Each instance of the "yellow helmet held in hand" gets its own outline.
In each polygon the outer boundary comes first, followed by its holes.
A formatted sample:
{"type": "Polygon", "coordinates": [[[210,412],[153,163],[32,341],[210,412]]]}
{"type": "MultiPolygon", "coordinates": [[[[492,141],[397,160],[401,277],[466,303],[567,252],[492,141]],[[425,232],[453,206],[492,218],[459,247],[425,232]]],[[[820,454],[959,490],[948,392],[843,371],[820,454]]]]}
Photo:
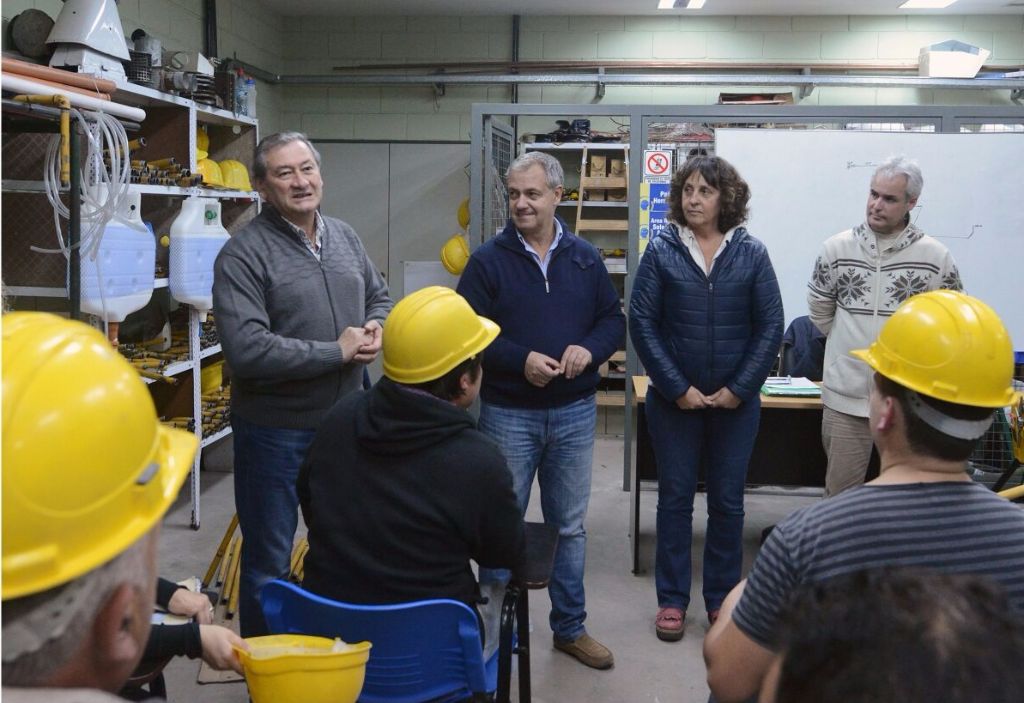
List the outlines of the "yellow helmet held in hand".
{"type": "Polygon", "coordinates": [[[229,189],[241,191],[251,191],[252,189],[247,168],[240,161],[230,159],[221,161],[219,165],[223,179],[223,184],[229,189]]]}
{"type": "Polygon", "coordinates": [[[460,234],[455,234],[446,241],[441,250],[440,257],[442,263],[447,271],[454,275],[460,275],[465,267],[470,255],[468,244],[464,236],[460,234]]]}
{"type": "Polygon", "coordinates": [[[216,161],[206,158],[197,162],[197,171],[202,175],[203,185],[211,186],[224,187],[224,182],[223,175],[220,167],[216,161]]]}
{"type": "Polygon", "coordinates": [[[148,532],[164,515],[191,469],[198,442],[194,434],[161,426],[148,390],[134,369],[95,328],[46,313],[17,312],[2,318],[2,463],[2,597],[4,601],[36,593],[67,583],[113,559],[148,532]]]}
{"type": "Polygon", "coordinates": [[[486,348],[499,335],[500,327],[487,318],[478,316],[466,300],[452,289],[440,286],[433,286],[418,290],[399,301],[385,321],[383,340],[383,373],[392,380],[404,384],[418,384],[437,379],[486,348]]]}
{"type": "Polygon", "coordinates": [[[986,408],[996,408],[1011,404],[1016,396],[1012,383],[1014,356],[1009,334],[995,311],[977,298],[956,291],[938,290],[913,296],[901,304],[882,328],[876,340],[866,349],[851,351],[852,355],[864,361],[878,373],[905,387],[926,396],[956,404],[986,408]]]}

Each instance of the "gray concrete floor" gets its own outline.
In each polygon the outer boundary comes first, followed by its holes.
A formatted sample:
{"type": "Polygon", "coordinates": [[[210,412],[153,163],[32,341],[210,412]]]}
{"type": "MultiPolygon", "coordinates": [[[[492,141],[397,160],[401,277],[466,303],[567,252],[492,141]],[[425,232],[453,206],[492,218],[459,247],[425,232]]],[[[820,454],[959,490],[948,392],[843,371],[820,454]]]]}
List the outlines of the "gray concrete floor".
{"type": "MultiPolygon", "coordinates": [[[[622,491],[622,438],[610,437],[596,440],[592,496],[587,520],[588,542],[586,581],[589,632],[612,649],[617,663],[610,671],[594,671],[552,648],[547,619],[550,602],[545,591],[531,592],[533,700],[537,703],[669,703],[706,703],[708,696],[701,650],[707,623],[701,599],[700,558],[707,507],[701,494],[695,507],[694,582],[685,638],[678,643],[664,643],[655,638],[653,620],[657,607],[653,582],[654,527],[656,495],[652,490],[642,493],[640,554],[644,573],[633,575],[629,534],[629,494],[622,491]]],[[[202,529],[194,531],[189,528],[190,505],[185,491],[163,523],[160,558],[162,576],[179,579],[193,574],[202,577],[234,512],[232,488],[230,438],[208,449],[202,480],[202,529]]],[[[812,492],[777,490],[749,492],[746,499],[745,558],[747,569],[756,552],[761,531],[797,508],[819,499],[812,492]]],[[[169,665],[166,674],[170,701],[241,703],[249,701],[244,683],[197,684],[200,663],[180,658],[169,665]]],[[[527,518],[540,520],[539,501],[532,501],[527,518]]],[[[513,701],[517,697],[513,678],[513,701]]]]}

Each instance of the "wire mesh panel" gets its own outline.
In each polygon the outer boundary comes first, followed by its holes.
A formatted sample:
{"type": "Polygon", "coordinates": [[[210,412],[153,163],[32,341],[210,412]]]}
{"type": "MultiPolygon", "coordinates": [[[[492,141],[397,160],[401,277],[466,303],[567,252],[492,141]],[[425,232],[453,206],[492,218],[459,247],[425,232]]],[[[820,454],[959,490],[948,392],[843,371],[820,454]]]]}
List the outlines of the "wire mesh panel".
{"type": "Polygon", "coordinates": [[[505,175],[513,157],[514,136],[510,128],[492,120],[487,123],[485,139],[486,149],[484,165],[484,238],[492,237],[503,229],[508,217],[507,183],[505,175]]]}
{"type": "Polygon", "coordinates": [[[2,274],[4,286],[33,287],[65,287],[68,262],[64,255],[33,252],[32,246],[53,249],[58,246],[52,209],[44,196],[40,194],[16,193],[3,193],[2,222],[2,274]]]}
{"type": "Polygon", "coordinates": [[[994,416],[994,421],[969,459],[969,468],[974,479],[997,490],[1006,485],[1016,485],[1020,480],[1013,481],[1020,473],[1020,465],[1015,459],[1010,428],[1004,409],[996,409],[994,416]]]}
{"type": "Polygon", "coordinates": [[[3,138],[2,156],[4,181],[16,180],[31,181],[42,181],[44,168],[46,163],[45,157],[48,145],[57,135],[45,134],[12,134],[4,133],[3,138]]]}

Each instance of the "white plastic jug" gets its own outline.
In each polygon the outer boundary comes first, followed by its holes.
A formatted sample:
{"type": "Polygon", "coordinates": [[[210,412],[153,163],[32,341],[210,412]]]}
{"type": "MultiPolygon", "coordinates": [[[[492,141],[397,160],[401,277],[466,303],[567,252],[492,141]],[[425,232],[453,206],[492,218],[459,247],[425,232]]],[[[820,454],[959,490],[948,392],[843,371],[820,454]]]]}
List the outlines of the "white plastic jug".
{"type": "Polygon", "coordinates": [[[142,222],[140,210],[141,195],[129,195],[125,208],[108,222],[94,256],[84,255],[80,258],[81,309],[108,322],[122,322],[128,314],[144,307],[152,297],[155,281],[155,240],[142,222]]]}
{"type": "Polygon", "coordinates": [[[184,200],[180,213],[170,227],[169,266],[169,285],[171,294],[176,300],[195,307],[204,321],[212,306],[213,264],[220,250],[228,240],[230,235],[221,223],[221,203],[215,199],[194,196],[184,200]]]}

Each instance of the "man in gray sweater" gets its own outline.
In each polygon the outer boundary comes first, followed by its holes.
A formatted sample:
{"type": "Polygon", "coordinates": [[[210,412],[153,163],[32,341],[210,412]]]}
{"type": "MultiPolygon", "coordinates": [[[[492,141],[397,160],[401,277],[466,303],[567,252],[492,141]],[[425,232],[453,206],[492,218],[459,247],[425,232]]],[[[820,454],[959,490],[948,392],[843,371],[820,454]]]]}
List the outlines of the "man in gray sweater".
{"type": "Polygon", "coordinates": [[[240,629],[243,637],[267,634],[259,602],[259,592],[264,582],[287,575],[297,519],[296,477],[309,445],[324,416],[337,400],[361,386],[365,365],[373,361],[382,347],[382,322],[392,307],[386,284],[351,227],[342,221],[320,215],[322,184],[319,153],[302,133],[284,132],[265,137],[257,146],[254,164],[255,184],[264,202],[262,212],[225,244],[216,261],[213,292],[217,327],[232,380],[235,502],[243,537],[240,588],[240,629]]]}

